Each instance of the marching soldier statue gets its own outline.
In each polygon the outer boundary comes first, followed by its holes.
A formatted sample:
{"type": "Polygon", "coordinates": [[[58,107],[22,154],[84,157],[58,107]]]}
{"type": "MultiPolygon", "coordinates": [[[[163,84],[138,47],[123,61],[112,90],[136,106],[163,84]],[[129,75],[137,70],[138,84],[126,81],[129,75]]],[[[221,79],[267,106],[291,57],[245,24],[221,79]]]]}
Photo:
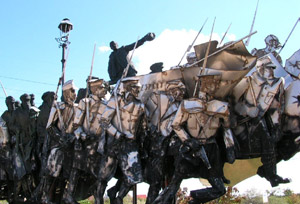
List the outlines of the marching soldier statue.
{"type": "Polygon", "coordinates": [[[262,132],[258,133],[261,144],[255,145],[251,148],[261,145],[261,160],[263,164],[258,170],[257,172],[261,177],[265,177],[271,183],[272,187],[277,186],[281,183],[286,183],[290,181],[288,179],[284,179],[277,175],[276,166],[276,142],[278,142],[281,137],[281,129],[280,124],[284,106],[284,82],[283,78],[275,78],[273,71],[276,67],[269,56],[264,56],[257,61],[256,70],[252,75],[243,79],[234,89],[233,93],[235,100],[234,110],[237,117],[236,125],[233,130],[238,140],[243,141],[247,139],[254,138],[250,141],[254,141],[255,134],[253,134],[262,128],[262,132]]]}
{"type": "Polygon", "coordinates": [[[55,92],[48,91],[43,94],[41,98],[42,98],[43,102],[41,106],[39,106],[39,111],[40,109],[39,115],[37,119],[37,135],[38,133],[37,143],[35,149],[36,154],[38,157],[38,162],[39,178],[40,182],[39,183],[34,191],[31,201],[39,201],[42,195],[43,186],[45,181],[45,170],[47,165],[49,140],[47,131],[46,127],[48,122],[48,120],[55,96],[55,92]]]}
{"type": "MultiPolygon", "coordinates": [[[[63,174],[68,174],[67,171],[70,170],[71,163],[72,158],[69,158],[71,150],[70,145],[74,139],[73,130],[73,122],[75,115],[77,104],[74,103],[76,96],[76,90],[77,88],[72,80],[68,80],[70,81],[65,82],[62,88],[65,102],[54,102],[54,106],[51,110],[46,128],[47,128],[49,136],[49,154],[47,162],[47,173],[45,177],[45,183],[43,191],[42,202],[44,204],[50,204],[54,201],[52,201],[54,193],[51,187],[55,178],[63,177],[62,179],[64,184],[64,179],[69,176],[63,174]]],[[[64,187],[63,185],[60,190],[63,191],[64,187]]]]}
{"type": "Polygon", "coordinates": [[[218,129],[222,126],[224,130],[223,136],[226,146],[227,161],[233,163],[235,159],[233,136],[230,127],[228,102],[216,100],[213,95],[219,86],[220,84],[221,76],[215,75],[200,75],[198,80],[200,81],[200,87],[197,98],[186,99],[182,101],[173,121],[172,125],[175,132],[183,143],[180,149],[181,154],[184,159],[180,165],[183,167],[186,163],[186,168],[191,166],[191,164],[196,165],[202,163],[204,168],[202,177],[207,178],[212,187],[193,191],[192,190],[190,195],[194,199],[188,203],[203,203],[214,199],[222,195],[226,192],[223,182],[223,165],[224,161],[221,159],[219,147],[217,143],[218,129]]]}
{"type": "Polygon", "coordinates": [[[300,103],[300,96],[299,92],[300,82],[300,48],[288,59],[286,61],[284,69],[288,73],[292,80],[290,84],[285,90],[285,104],[284,102],[285,108],[284,113],[282,119],[282,126],[283,136],[284,140],[278,144],[278,149],[279,149],[277,157],[277,162],[281,161],[282,159],[287,160],[293,157],[299,151],[300,141],[300,111],[299,107],[300,103]]]}
{"type": "Polygon", "coordinates": [[[21,107],[17,108],[14,112],[12,121],[13,125],[13,130],[16,134],[16,141],[14,150],[13,154],[13,159],[16,182],[15,196],[18,196],[22,187],[26,199],[31,198],[33,190],[36,184],[34,178],[35,172],[37,169],[36,157],[34,149],[37,138],[37,133],[36,126],[37,118],[39,113],[39,109],[31,106],[30,101],[30,97],[28,94],[24,94],[20,97],[21,103],[21,107]]]}
{"type": "Polygon", "coordinates": [[[87,172],[95,178],[97,178],[98,168],[100,158],[98,152],[97,154],[98,142],[103,132],[102,127],[100,123],[100,119],[106,107],[106,102],[104,98],[107,93],[108,88],[108,84],[102,79],[93,79],[88,82],[91,95],[87,98],[81,99],[76,110],[73,125],[75,130],[74,132],[76,139],[79,143],[75,148],[72,170],[69,178],[66,190],[64,194],[63,199],[66,204],[74,204],[78,203],[74,197],[74,195],[79,177],[81,171],[87,172]]]}
{"type": "Polygon", "coordinates": [[[167,82],[165,91],[153,92],[150,96],[145,105],[147,110],[148,128],[150,131],[148,138],[150,141],[148,157],[146,163],[145,171],[144,171],[146,182],[150,184],[148,192],[146,204],[151,204],[155,199],[158,195],[160,190],[163,185],[164,179],[166,166],[165,166],[168,147],[170,142],[170,137],[174,135],[172,126],[171,125],[173,121],[180,104],[184,97],[186,90],[185,85],[179,80],[175,80],[167,82]]]}
{"type": "Polygon", "coordinates": [[[275,35],[269,34],[265,39],[265,41],[266,47],[262,49],[258,49],[258,51],[255,47],[251,52],[251,54],[257,56],[259,58],[268,54],[268,53],[272,53],[276,58],[280,64],[282,64],[282,60],[280,56],[276,51],[282,47],[278,39],[275,35]]]}
{"type": "Polygon", "coordinates": [[[145,119],[145,108],[138,98],[138,95],[141,87],[137,78],[133,77],[123,78],[120,85],[120,91],[117,97],[110,100],[106,109],[101,118],[102,124],[106,129],[107,134],[108,134],[103,155],[101,158],[96,200],[95,204],[103,204],[103,196],[108,182],[115,174],[117,167],[119,166],[123,174],[122,181],[118,195],[114,202],[118,204],[123,203],[123,197],[125,197],[133,185],[142,181],[142,169],[139,152],[139,147],[140,133],[138,133],[142,123],[142,128],[146,128],[145,119]]]}
{"type": "Polygon", "coordinates": [[[13,184],[14,174],[13,176],[14,167],[12,163],[13,154],[12,153],[14,150],[16,141],[16,137],[14,132],[13,129],[13,113],[16,109],[15,104],[15,100],[12,96],[8,96],[5,101],[7,108],[7,110],[2,114],[1,118],[1,122],[2,140],[0,146],[1,167],[0,172],[1,181],[5,181],[8,187],[7,192],[8,197],[8,201],[11,201],[13,199],[14,183],[13,184]]]}

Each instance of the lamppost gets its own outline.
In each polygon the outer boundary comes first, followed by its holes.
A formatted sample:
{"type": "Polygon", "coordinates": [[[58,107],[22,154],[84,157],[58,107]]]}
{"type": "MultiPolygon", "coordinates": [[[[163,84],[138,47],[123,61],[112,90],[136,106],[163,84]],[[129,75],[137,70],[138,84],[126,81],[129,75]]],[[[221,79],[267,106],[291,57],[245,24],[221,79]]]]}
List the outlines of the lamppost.
{"type": "Polygon", "coordinates": [[[68,18],[64,18],[60,23],[58,27],[60,31],[60,37],[58,38],[56,38],[56,40],[59,44],[59,47],[62,47],[62,61],[61,59],[62,65],[62,73],[63,71],[62,78],[62,85],[64,84],[64,80],[65,66],[66,59],[65,56],[65,52],[67,48],[67,47],[70,43],[68,39],[69,37],[69,32],[73,29],[73,25],[68,18]]]}

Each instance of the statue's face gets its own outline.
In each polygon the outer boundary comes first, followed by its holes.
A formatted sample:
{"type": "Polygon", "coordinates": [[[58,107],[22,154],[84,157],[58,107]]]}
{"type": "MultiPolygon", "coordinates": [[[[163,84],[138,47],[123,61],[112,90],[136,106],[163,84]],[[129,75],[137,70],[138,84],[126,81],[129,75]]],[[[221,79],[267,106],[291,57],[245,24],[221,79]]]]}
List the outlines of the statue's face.
{"type": "Polygon", "coordinates": [[[274,72],[273,68],[269,67],[262,67],[261,69],[260,67],[258,74],[259,72],[260,76],[266,79],[270,79],[274,78],[274,72]]]}
{"type": "Polygon", "coordinates": [[[76,93],[75,89],[71,88],[72,89],[65,90],[63,93],[64,97],[67,103],[68,102],[74,102],[76,98],[76,93]]]}
{"type": "Polygon", "coordinates": [[[21,98],[21,102],[23,103],[21,103],[22,107],[30,107],[31,105],[30,101],[30,97],[29,96],[27,97],[21,98]]]}
{"type": "Polygon", "coordinates": [[[174,97],[176,101],[181,101],[183,100],[184,92],[182,89],[178,88],[174,88],[170,90],[170,94],[174,97]]]}
{"type": "Polygon", "coordinates": [[[15,101],[11,99],[7,99],[6,102],[6,103],[8,110],[15,110],[15,101]]]}
{"type": "Polygon", "coordinates": [[[106,89],[102,87],[93,86],[89,88],[91,89],[90,90],[92,94],[97,96],[99,98],[104,98],[107,92],[107,89],[106,89]]]}
{"type": "Polygon", "coordinates": [[[137,98],[139,94],[140,88],[139,86],[134,86],[134,85],[130,87],[130,93],[136,98],[137,98]]]}
{"type": "Polygon", "coordinates": [[[118,49],[118,44],[114,41],[113,40],[110,44],[111,49],[114,50],[118,49]]]}

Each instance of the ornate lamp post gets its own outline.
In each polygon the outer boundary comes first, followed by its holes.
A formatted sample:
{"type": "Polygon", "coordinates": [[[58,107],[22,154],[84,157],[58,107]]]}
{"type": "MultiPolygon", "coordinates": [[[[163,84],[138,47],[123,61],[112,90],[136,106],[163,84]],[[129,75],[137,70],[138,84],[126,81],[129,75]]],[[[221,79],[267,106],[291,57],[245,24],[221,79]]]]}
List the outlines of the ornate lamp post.
{"type": "Polygon", "coordinates": [[[62,73],[63,71],[62,80],[62,86],[64,83],[65,64],[66,60],[65,56],[65,52],[67,48],[67,47],[70,43],[68,39],[69,37],[69,32],[73,29],[73,25],[68,18],[64,18],[60,23],[58,27],[60,31],[60,37],[58,38],[56,38],[56,40],[59,44],[59,47],[62,47],[62,61],[61,59],[62,65],[62,73]]]}

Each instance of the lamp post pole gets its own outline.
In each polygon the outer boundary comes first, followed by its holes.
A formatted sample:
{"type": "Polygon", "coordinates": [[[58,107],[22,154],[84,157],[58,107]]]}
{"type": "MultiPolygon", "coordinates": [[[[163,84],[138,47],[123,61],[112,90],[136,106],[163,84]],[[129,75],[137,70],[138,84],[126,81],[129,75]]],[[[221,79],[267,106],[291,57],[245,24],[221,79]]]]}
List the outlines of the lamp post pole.
{"type": "Polygon", "coordinates": [[[69,39],[69,32],[73,29],[73,25],[68,18],[64,18],[60,23],[58,27],[60,31],[60,37],[58,38],[56,38],[56,40],[59,44],[59,47],[62,47],[62,60],[61,58],[62,66],[62,77],[61,81],[63,87],[64,84],[65,78],[65,71],[66,55],[66,51],[70,43],[68,39],[69,39]]]}

